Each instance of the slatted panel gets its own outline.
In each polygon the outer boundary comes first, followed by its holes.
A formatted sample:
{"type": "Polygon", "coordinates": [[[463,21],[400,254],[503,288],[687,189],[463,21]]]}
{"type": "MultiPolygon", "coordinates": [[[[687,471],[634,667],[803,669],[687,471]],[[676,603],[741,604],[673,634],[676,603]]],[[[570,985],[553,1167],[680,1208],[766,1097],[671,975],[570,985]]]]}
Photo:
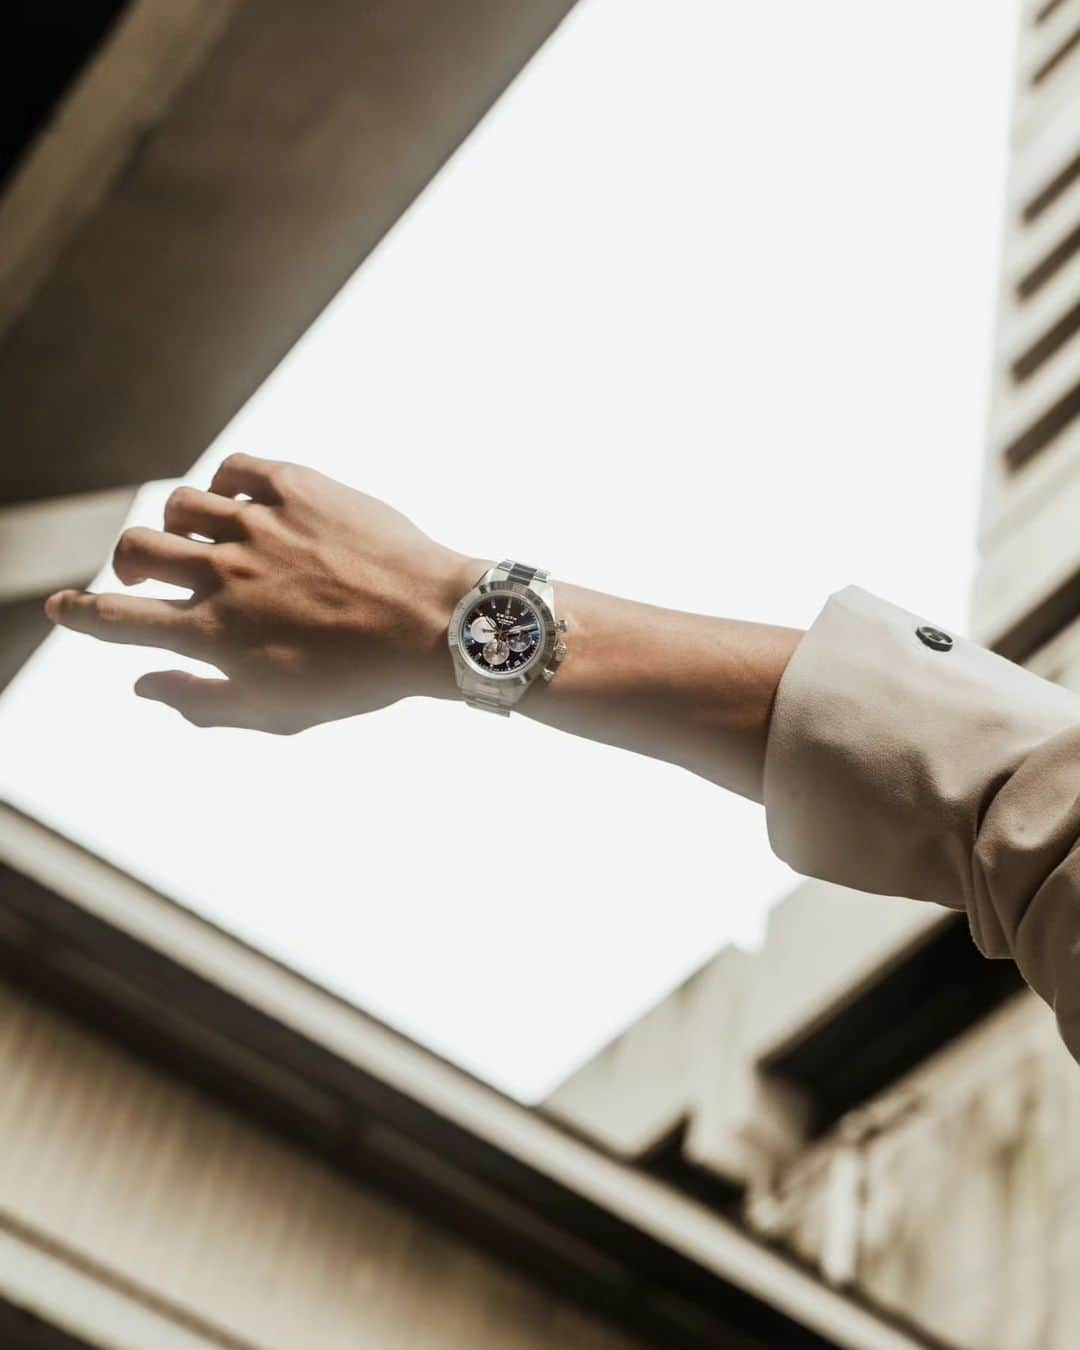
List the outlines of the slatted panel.
{"type": "MultiPolygon", "coordinates": [[[[0,1238],[24,1230],[58,1244],[62,1273],[100,1264],[99,1286],[129,1291],[129,1304],[154,1303],[183,1346],[256,1346],[263,1350],[316,1346],[321,1350],[413,1350],[426,1345],[446,1350],[549,1350],[556,1345],[591,1350],[623,1350],[627,1341],[501,1269],[406,1212],[343,1182],[339,1176],[288,1148],[0,984],[0,1238]]],[[[134,1350],[149,1350],[145,1342],[116,1340],[134,1350]]],[[[50,1288],[36,1290],[48,1305],[50,1288]]]]}
{"type": "Polygon", "coordinates": [[[1080,536],[1072,509],[1080,486],[1080,0],[1028,0],[1022,18],[1016,70],[1013,148],[1008,194],[980,540],[982,558],[973,601],[972,632],[1017,660],[1027,660],[1080,610],[1080,536]]]}

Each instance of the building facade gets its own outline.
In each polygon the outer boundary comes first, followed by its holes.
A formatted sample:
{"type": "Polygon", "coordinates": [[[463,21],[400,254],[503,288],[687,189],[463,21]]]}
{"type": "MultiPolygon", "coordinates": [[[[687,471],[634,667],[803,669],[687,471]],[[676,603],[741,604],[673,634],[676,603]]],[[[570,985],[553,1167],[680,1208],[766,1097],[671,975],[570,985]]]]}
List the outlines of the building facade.
{"type": "Polygon", "coordinates": [[[911,1350],[926,1343],[892,1319],[872,1312],[754,1236],[715,1194],[689,1192],[680,1182],[496,1091],[21,813],[0,805],[0,1343],[9,1350],[334,1350],[549,1350],[711,1350],[826,1350],[911,1350]]]}
{"type": "MultiPolygon", "coordinates": [[[[904,1319],[916,1333],[957,1350],[1070,1350],[1080,1339],[1080,1072],[1061,1046],[1051,1013],[1023,987],[1008,963],[984,963],[975,954],[962,921],[937,909],[812,883],[799,888],[775,911],[760,955],[725,952],[555,1093],[548,1108],[631,1157],[677,1156],[677,1167],[726,1179],[749,1228],[788,1251],[828,1282],[904,1319]]],[[[1080,4],[1075,0],[1024,0],[1017,52],[1011,158],[976,579],[970,625],[973,638],[1080,693],[1080,101],[1080,4]]]]}

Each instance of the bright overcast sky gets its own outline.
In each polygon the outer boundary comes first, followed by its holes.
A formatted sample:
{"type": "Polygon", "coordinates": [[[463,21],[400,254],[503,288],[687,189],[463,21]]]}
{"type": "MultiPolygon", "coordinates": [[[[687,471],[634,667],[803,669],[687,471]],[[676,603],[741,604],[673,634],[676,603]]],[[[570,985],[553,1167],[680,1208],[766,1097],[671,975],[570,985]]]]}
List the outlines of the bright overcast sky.
{"type": "MultiPolygon", "coordinates": [[[[585,0],[278,370],[194,468],[189,480],[204,486],[215,461],[234,449],[309,462],[395,504],[437,539],[480,556],[518,556],[586,585],[676,607],[806,627],[832,591],[853,581],[950,627],[966,627],[1004,184],[1015,0],[778,0],[758,6],[722,0],[585,0]],[[512,510],[488,516],[490,478],[512,510]]],[[[290,739],[190,728],[168,710],[130,697],[134,677],[178,660],[55,634],[0,701],[0,793],[509,1092],[533,1100],[729,940],[754,942],[767,907],[797,881],[768,851],[762,810],[682,771],[515,719],[419,700],[290,739]],[[477,840],[493,831],[521,839],[519,872],[499,884],[478,885],[477,840]]],[[[143,492],[136,518],[157,525],[167,484],[143,492]]]]}

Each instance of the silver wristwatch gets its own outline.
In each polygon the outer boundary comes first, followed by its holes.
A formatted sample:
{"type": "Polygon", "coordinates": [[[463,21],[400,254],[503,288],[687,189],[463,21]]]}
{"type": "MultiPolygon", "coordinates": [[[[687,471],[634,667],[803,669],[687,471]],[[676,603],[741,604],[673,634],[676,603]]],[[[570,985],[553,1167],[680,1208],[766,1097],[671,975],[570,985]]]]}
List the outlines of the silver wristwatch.
{"type": "Polygon", "coordinates": [[[458,685],[467,705],[506,716],[536,679],[550,680],[567,651],[560,635],[566,631],[566,620],[556,619],[554,588],[548,572],[506,559],[487,570],[457,605],[450,620],[448,639],[458,685]]]}

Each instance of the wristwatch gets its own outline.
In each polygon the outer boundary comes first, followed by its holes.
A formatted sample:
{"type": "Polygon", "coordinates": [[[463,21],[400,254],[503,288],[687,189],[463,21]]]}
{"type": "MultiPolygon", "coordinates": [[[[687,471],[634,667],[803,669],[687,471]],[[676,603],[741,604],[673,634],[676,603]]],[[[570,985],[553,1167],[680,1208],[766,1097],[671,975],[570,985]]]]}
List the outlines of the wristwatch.
{"type": "Polygon", "coordinates": [[[469,706],[506,716],[536,679],[551,680],[567,649],[559,634],[566,633],[566,620],[556,619],[554,588],[548,572],[509,559],[486,570],[455,607],[449,626],[448,640],[459,689],[469,706]]]}

